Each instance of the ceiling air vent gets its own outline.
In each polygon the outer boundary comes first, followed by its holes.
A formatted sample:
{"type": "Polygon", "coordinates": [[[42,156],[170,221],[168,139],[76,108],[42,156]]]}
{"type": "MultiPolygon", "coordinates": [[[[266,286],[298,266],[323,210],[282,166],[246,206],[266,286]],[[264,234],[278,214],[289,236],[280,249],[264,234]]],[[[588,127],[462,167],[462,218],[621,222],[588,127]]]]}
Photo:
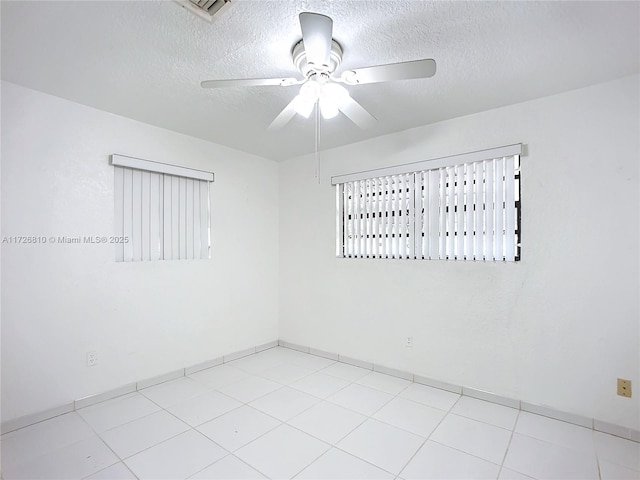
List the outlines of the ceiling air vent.
{"type": "Polygon", "coordinates": [[[202,18],[211,22],[214,16],[219,14],[226,9],[226,7],[231,4],[231,0],[176,0],[182,7],[194,13],[202,18]]]}

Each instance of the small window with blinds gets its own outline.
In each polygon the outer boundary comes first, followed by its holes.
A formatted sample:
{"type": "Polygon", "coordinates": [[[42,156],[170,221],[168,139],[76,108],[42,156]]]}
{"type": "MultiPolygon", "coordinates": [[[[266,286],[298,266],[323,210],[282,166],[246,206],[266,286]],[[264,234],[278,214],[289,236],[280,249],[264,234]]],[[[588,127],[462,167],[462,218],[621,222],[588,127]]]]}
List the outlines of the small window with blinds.
{"type": "Polygon", "coordinates": [[[336,185],[337,221],[337,253],[338,257],[359,258],[430,259],[488,261],[519,261],[521,256],[520,199],[520,162],[521,144],[371,171],[333,177],[331,182],[336,185]]]}
{"type": "Polygon", "coordinates": [[[210,259],[210,214],[209,183],[213,181],[213,173],[164,164],[120,155],[111,155],[114,168],[115,190],[115,235],[124,241],[116,244],[116,261],[130,262],[134,261],[210,259]]]}

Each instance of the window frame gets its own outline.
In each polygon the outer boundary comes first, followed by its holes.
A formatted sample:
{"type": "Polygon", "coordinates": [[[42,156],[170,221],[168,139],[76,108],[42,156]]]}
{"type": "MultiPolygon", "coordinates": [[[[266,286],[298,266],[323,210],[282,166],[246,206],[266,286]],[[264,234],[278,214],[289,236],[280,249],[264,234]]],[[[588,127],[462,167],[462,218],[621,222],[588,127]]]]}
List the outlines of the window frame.
{"type": "Polygon", "coordinates": [[[214,178],[214,173],[121,155],[113,154],[110,161],[114,168],[114,213],[115,239],[122,239],[115,242],[116,262],[210,259],[211,255],[211,210],[210,185],[214,178]]]}
{"type": "Polygon", "coordinates": [[[521,170],[522,144],[514,144],[496,148],[331,177],[332,185],[336,185],[336,256],[344,258],[386,258],[516,262],[521,260],[522,233],[521,220],[521,170]],[[439,188],[437,196],[427,190],[439,188]],[[435,224],[434,211],[438,218],[435,224]],[[430,227],[429,238],[425,238],[430,227]]]}

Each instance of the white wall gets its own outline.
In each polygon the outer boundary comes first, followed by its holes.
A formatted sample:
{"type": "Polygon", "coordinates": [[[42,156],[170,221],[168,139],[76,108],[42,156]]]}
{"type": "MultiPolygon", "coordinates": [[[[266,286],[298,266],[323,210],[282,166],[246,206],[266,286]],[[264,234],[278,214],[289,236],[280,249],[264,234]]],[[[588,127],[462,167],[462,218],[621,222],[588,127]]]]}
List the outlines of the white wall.
{"type": "Polygon", "coordinates": [[[117,153],[215,171],[215,181],[212,185],[212,261],[177,261],[116,264],[114,249],[107,245],[2,245],[2,417],[4,421],[60,405],[82,397],[277,339],[278,169],[274,162],[83,106],[8,83],[2,83],[2,235],[41,235],[48,236],[108,235],[114,232],[114,202],[113,167],[108,164],[109,154],[117,153]],[[90,350],[98,351],[98,366],[86,367],[85,353],[90,350]]]}
{"type": "Polygon", "coordinates": [[[322,185],[314,180],[315,160],[311,157],[295,158],[280,164],[280,337],[289,341],[409,371],[451,383],[467,386],[638,429],[640,425],[639,393],[632,399],[616,396],[616,377],[629,378],[640,390],[639,267],[639,77],[635,76],[604,84],[418,128],[321,153],[322,185]],[[522,159],[522,261],[517,263],[344,259],[335,258],[335,194],[329,176],[517,143],[525,143],[529,154],[522,159]],[[403,347],[405,336],[414,337],[414,348],[403,347]]]}
{"type": "Polygon", "coordinates": [[[605,84],[406,131],[322,153],[322,185],[314,179],[315,162],[308,156],[277,165],[270,161],[52,97],[8,83],[2,83],[2,235],[99,235],[113,232],[113,174],[107,155],[119,153],[216,171],[212,190],[213,260],[185,262],[117,263],[109,246],[82,245],[2,246],[2,420],[7,420],[237,350],[280,338],[448,381],[632,427],[639,428],[640,399],[615,396],[615,378],[624,377],[640,385],[638,162],[640,156],[638,75],[605,84]],[[328,180],[333,175],[514,143],[526,143],[529,154],[523,158],[523,260],[516,264],[335,259],[335,193],[328,180]],[[98,350],[99,365],[85,367],[85,352],[98,350]],[[414,336],[414,348],[403,347],[404,336],[414,336]]]}

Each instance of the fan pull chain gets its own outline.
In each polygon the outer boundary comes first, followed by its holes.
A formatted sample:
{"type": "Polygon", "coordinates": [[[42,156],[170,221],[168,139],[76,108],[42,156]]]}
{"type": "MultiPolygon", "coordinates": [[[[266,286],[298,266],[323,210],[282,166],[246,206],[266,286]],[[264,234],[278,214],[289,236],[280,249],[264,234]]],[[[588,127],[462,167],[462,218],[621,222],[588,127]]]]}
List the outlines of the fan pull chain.
{"type": "Polygon", "coordinates": [[[319,185],[321,183],[320,178],[320,159],[319,152],[320,130],[320,126],[321,118],[319,104],[317,101],[315,110],[316,112],[315,118],[316,116],[315,123],[316,123],[315,128],[315,155],[317,167],[316,168],[316,177],[319,185]]]}

